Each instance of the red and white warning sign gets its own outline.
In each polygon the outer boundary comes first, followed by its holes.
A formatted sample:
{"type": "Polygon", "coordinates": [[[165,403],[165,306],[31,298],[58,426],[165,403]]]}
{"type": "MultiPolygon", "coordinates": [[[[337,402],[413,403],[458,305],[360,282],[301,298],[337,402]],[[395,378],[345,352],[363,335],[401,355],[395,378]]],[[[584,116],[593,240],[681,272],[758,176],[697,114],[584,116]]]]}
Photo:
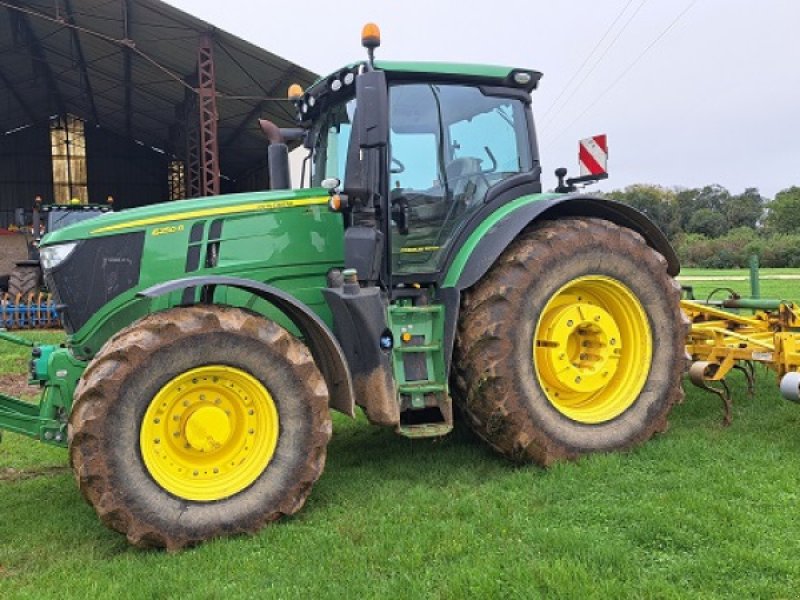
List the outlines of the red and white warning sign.
{"type": "Polygon", "coordinates": [[[588,176],[607,174],[608,147],[606,134],[603,134],[580,140],[579,145],[579,154],[580,176],[588,176]]]}

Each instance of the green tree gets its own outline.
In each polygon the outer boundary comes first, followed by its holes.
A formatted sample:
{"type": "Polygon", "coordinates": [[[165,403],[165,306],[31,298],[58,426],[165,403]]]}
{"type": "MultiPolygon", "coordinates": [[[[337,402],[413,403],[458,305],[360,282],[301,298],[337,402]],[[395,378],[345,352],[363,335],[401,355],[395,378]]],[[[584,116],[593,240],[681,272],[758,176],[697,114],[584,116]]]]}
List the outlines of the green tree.
{"type": "Polygon", "coordinates": [[[701,233],[712,236],[707,230],[712,222],[715,224],[710,229],[721,232],[715,235],[721,235],[727,227],[727,222],[725,218],[725,208],[731,198],[730,192],[724,187],[715,184],[699,188],[682,190],[676,194],[676,208],[678,215],[677,219],[681,230],[687,233],[701,233]],[[708,215],[708,211],[719,215],[724,223],[720,228],[720,219],[708,215]],[[696,217],[697,213],[704,210],[703,217],[696,217]]]}
{"type": "Polygon", "coordinates": [[[716,238],[721,236],[728,230],[727,221],[721,211],[708,208],[700,208],[694,212],[690,218],[686,229],[688,233],[702,234],[710,238],[716,238]]]}
{"type": "Polygon", "coordinates": [[[735,229],[741,227],[745,227],[753,230],[757,228],[763,216],[765,205],[765,199],[762,197],[757,188],[747,188],[743,193],[729,198],[724,208],[725,216],[729,229],[735,229]]]}
{"type": "Polygon", "coordinates": [[[624,190],[616,190],[605,195],[609,198],[630,205],[642,212],[662,230],[668,238],[673,239],[679,230],[675,200],[675,192],[657,185],[637,184],[626,187],[624,190]]]}
{"type": "Polygon", "coordinates": [[[793,186],[778,193],[773,201],[768,204],[768,213],[766,219],[766,225],[769,231],[775,233],[800,233],[800,187],[793,186]]]}

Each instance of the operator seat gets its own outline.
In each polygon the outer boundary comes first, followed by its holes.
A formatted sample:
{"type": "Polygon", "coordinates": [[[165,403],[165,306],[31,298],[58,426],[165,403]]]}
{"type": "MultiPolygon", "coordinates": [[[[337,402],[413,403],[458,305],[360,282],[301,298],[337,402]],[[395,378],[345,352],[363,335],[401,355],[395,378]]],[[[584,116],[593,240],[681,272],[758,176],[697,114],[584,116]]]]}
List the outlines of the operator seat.
{"type": "Polygon", "coordinates": [[[459,202],[467,207],[484,198],[489,186],[486,178],[481,167],[482,159],[474,157],[460,157],[446,165],[445,170],[449,187],[454,201],[459,202]]]}

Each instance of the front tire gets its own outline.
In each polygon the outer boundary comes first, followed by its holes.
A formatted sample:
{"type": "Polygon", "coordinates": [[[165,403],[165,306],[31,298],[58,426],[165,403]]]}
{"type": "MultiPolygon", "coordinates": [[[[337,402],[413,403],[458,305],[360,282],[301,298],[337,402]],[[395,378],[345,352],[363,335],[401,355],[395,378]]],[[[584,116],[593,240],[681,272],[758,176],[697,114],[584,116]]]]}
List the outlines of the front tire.
{"type": "Polygon", "coordinates": [[[145,317],[111,338],[86,369],[79,385],[70,420],[70,459],[80,490],[107,526],[124,534],[135,546],[175,550],[213,538],[242,533],[253,533],[267,523],[299,510],[322,472],[331,431],[326,385],[307,348],[280,326],[257,315],[230,307],[201,306],[174,309],[145,317]]]}
{"type": "Polygon", "coordinates": [[[42,283],[42,274],[40,266],[22,265],[18,265],[10,272],[8,283],[8,292],[11,297],[27,303],[30,297],[37,294],[41,291],[42,283]]]}
{"type": "Polygon", "coordinates": [[[462,408],[476,433],[504,456],[519,462],[533,461],[545,466],[561,459],[574,459],[587,453],[621,450],[636,446],[667,427],[667,417],[673,405],[682,399],[682,377],[686,321],[679,307],[680,286],[666,272],[666,260],[634,232],[600,219],[571,218],[535,225],[513,242],[483,279],[464,295],[456,348],[456,382],[462,408]]]}

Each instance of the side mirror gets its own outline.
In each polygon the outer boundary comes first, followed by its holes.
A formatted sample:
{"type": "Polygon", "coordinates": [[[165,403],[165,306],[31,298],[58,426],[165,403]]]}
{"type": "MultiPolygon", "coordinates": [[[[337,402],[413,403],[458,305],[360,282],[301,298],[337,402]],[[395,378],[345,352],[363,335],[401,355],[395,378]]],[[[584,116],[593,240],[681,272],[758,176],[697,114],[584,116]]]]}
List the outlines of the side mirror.
{"type": "Polygon", "coordinates": [[[388,122],[388,93],[385,76],[382,71],[368,71],[358,76],[356,82],[356,109],[353,121],[353,128],[347,154],[346,176],[343,192],[351,199],[366,204],[370,203],[377,184],[376,176],[380,171],[380,152],[375,152],[388,146],[389,129],[388,122]]]}
{"type": "Polygon", "coordinates": [[[388,143],[388,91],[384,71],[367,71],[358,77],[356,83],[356,89],[357,107],[354,126],[359,140],[360,147],[364,149],[381,147],[385,147],[388,143]]]}

